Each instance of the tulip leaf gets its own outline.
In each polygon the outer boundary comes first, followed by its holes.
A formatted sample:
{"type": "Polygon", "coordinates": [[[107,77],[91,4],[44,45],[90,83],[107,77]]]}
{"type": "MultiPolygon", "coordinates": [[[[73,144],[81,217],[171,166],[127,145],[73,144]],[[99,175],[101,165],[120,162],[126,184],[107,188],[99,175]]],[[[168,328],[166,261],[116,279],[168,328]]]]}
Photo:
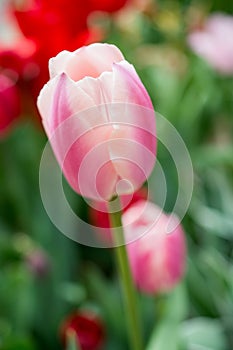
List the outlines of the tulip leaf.
{"type": "Polygon", "coordinates": [[[179,333],[179,325],[186,315],[187,311],[187,301],[186,292],[184,286],[180,285],[167,297],[164,313],[162,319],[157,322],[146,350],[155,350],[153,349],[161,350],[165,349],[174,350],[179,350],[181,346],[181,341],[179,333]]]}
{"type": "Polygon", "coordinates": [[[220,322],[216,320],[201,317],[199,318],[192,319],[183,323],[181,330],[182,336],[187,345],[187,349],[199,350],[226,350],[226,343],[222,327],[220,322]]]}
{"type": "Polygon", "coordinates": [[[165,319],[158,325],[156,329],[153,333],[150,341],[147,347],[146,346],[146,350],[153,350],[155,349],[160,350],[166,349],[173,350],[178,350],[179,348],[179,339],[178,328],[178,324],[175,323],[167,319],[165,319]]]}

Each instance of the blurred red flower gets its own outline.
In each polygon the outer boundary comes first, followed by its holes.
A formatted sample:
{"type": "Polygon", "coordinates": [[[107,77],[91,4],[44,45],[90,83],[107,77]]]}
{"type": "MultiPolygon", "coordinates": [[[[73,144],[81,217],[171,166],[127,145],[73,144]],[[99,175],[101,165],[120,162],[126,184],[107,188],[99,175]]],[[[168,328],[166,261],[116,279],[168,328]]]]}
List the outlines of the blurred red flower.
{"type": "Polygon", "coordinates": [[[20,113],[20,101],[19,92],[17,87],[15,84],[14,80],[9,77],[2,72],[1,74],[0,72],[0,136],[6,135],[5,134],[5,133],[19,115],[20,113]]]}
{"type": "Polygon", "coordinates": [[[61,338],[64,345],[66,345],[69,332],[74,332],[77,338],[77,342],[80,346],[82,350],[98,350],[103,343],[104,337],[104,328],[102,322],[98,316],[94,313],[90,311],[81,311],[73,314],[69,316],[64,321],[61,327],[60,332],[61,338]]]}
{"type": "Polygon", "coordinates": [[[36,78],[38,77],[40,70],[38,64],[34,62],[34,56],[36,51],[36,47],[34,42],[23,37],[19,37],[14,39],[12,43],[6,44],[0,46],[0,69],[5,70],[12,76],[17,80],[17,84],[21,88],[25,87],[25,83],[27,85],[36,78]]]}
{"type": "Polygon", "coordinates": [[[116,1],[112,0],[89,0],[88,2],[90,7],[93,11],[95,10],[99,11],[103,11],[111,13],[117,11],[123,7],[129,1],[125,0],[120,0],[116,1]]]}
{"type": "MultiPolygon", "coordinates": [[[[13,40],[9,39],[6,44],[0,43],[0,70],[10,69],[20,88],[21,98],[24,96],[23,107],[30,108],[36,99],[41,88],[49,78],[48,73],[48,60],[52,57],[56,56],[60,51],[65,50],[73,51],[79,47],[103,39],[103,31],[98,27],[88,25],[88,16],[95,11],[105,11],[110,13],[119,10],[128,0],[112,1],[107,1],[87,0],[82,2],[75,0],[59,0],[55,1],[49,0],[25,0],[21,2],[10,2],[5,15],[11,29],[13,28],[14,36],[13,40]]],[[[6,125],[6,113],[5,117],[1,122],[1,130],[3,127],[3,120],[6,125]]],[[[15,113],[12,112],[7,120],[9,121],[15,113]]],[[[5,113],[7,108],[6,108],[0,113],[5,113]]],[[[12,91],[17,89],[15,86],[12,91]]]]}
{"type": "Polygon", "coordinates": [[[12,8],[12,11],[22,32],[27,39],[33,40],[36,46],[36,52],[33,59],[38,63],[40,70],[40,78],[37,82],[38,87],[36,90],[36,95],[48,78],[47,64],[49,59],[57,54],[64,49],[72,51],[82,46],[95,41],[100,41],[103,36],[100,29],[96,28],[88,27],[88,15],[94,11],[100,11],[113,12],[118,10],[125,4],[127,0],[115,1],[105,1],[87,0],[84,2],[73,0],[67,1],[63,0],[59,0],[55,2],[50,0],[35,0],[29,3],[24,2],[20,9],[16,9],[12,8]]]}
{"type": "Polygon", "coordinates": [[[13,11],[20,29],[26,38],[34,42],[36,50],[32,56],[32,59],[39,69],[39,75],[35,81],[33,92],[34,98],[36,98],[40,89],[48,79],[48,70],[47,68],[48,60],[63,49],[72,50],[89,42],[90,41],[99,39],[98,33],[92,33],[92,31],[87,28],[87,13],[83,9],[79,2],[75,1],[67,2],[62,1],[54,2],[36,1],[29,7],[25,6],[20,10],[13,11]]]}

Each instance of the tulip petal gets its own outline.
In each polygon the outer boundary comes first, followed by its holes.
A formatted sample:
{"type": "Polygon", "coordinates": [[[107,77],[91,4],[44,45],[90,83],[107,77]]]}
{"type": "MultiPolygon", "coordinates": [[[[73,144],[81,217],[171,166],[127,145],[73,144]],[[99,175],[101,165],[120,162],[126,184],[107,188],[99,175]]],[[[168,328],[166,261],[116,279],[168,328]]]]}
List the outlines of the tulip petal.
{"type": "Polygon", "coordinates": [[[233,17],[225,14],[216,13],[209,16],[205,22],[202,29],[196,30],[190,33],[188,37],[188,42],[193,51],[198,55],[202,57],[214,68],[218,71],[224,74],[232,74],[233,70],[233,36],[231,35],[233,30],[233,17]]]}
{"type": "MultiPolygon", "coordinates": [[[[108,147],[105,141],[112,135],[112,126],[107,124],[105,108],[94,104],[97,96],[90,97],[86,93],[79,85],[74,83],[64,74],[63,74],[51,80],[43,89],[38,99],[38,108],[43,118],[43,122],[51,144],[55,154],[62,169],[72,188],[86,196],[99,200],[105,198],[110,199],[115,188],[117,177],[116,172],[110,160],[109,155],[108,147]],[[78,174],[81,180],[83,175],[86,181],[80,181],[85,184],[84,188],[80,188],[78,181],[78,174]],[[85,156],[92,159],[85,170],[85,156]],[[102,145],[101,152],[95,149],[96,144],[102,145]],[[79,172],[82,165],[82,173],[79,172]]],[[[100,94],[99,83],[92,79],[89,83],[88,88],[93,91],[93,95],[97,94],[96,89],[100,94]],[[92,89],[89,88],[92,84],[92,89]]]]}
{"type": "Polygon", "coordinates": [[[117,172],[121,178],[128,179],[135,179],[132,184],[137,190],[150,174],[154,165],[155,160],[156,146],[155,118],[152,104],[150,98],[132,65],[125,61],[113,65],[114,82],[113,89],[113,102],[119,102],[114,106],[115,110],[111,115],[112,121],[118,126],[111,137],[119,140],[111,144],[110,151],[112,159],[117,172]],[[131,161],[126,163],[126,159],[131,161]]]}
{"type": "Polygon", "coordinates": [[[124,60],[118,63],[113,63],[114,83],[114,89],[113,102],[127,103],[127,104],[131,103],[146,107],[146,108],[153,109],[153,106],[150,98],[145,88],[137,74],[133,66],[124,60]]]}
{"type": "Polygon", "coordinates": [[[66,72],[66,68],[71,57],[72,55],[73,57],[74,53],[66,50],[64,50],[57,54],[57,56],[50,59],[49,62],[49,71],[50,77],[51,79],[60,74],[66,72]]]}
{"type": "MultiPolygon", "coordinates": [[[[181,225],[178,225],[175,230],[168,234],[166,232],[167,225],[171,217],[164,213],[161,208],[150,202],[146,202],[142,200],[130,206],[124,213],[122,218],[126,240],[133,243],[127,244],[128,255],[134,279],[139,288],[146,293],[153,294],[166,292],[173,288],[180,280],[184,274],[185,268],[186,249],[185,244],[185,236],[181,225]]],[[[178,220],[174,215],[171,220],[178,220]]]]}
{"type": "Polygon", "coordinates": [[[100,77],[96,79],[89,77],[87,77],[78,82],[77,81],[77,86],[79,86],[92,100],[92,104],[96,106],[97,106],[105,104],[107,105],[111,103],[112,99],[113,79],[113,74],[109,72],[103,72],[100,77]]]}
{"type": "Polygon", "coordinates": [[[58,76],[46,83],[44,86],[40,92],[40,93],[37,100],[37,106],[39,111],[42,118],[42,121],[45,127],[46,132],[50,137],[50,131],[49,133],[50,128],[48,127],[50,118],[52,118],[51,112],[52,106],[51,102],[53,99],[54,94],[57,87],[58,81],[59,83],[60,77],[58,76]]]}
{"type": "MultiPolygon", "coordinates": [[[[93,198],[96,200],[110,200],[115,190],[117,175],[112,163],[109,158],[108,145],[108,140],[111,134],[112,130],[111,126],[108,125],[93,129],[72,142],[68,152],[66,153],[64,163],[63,170],[71,186],[79,193],[86,197],[93,198]]],[[[61,154],[61,150],[59,150],[59,154],[61,154]]],[[[62,147],[64,142],[63,140],[62,147]]]]}
{"type": "Polygon", "coordinates": [[[122,194],[131,193],[140,187],[149,175],[154,164],[156,144],[155,139],[155,122],[152,103],[134,68],[123,59],[123,55],[115,46],[106,44],[94,44],[80,49],[74,52],[63,51],[50,61],[50,74],[52,78],[48,84],[43,88],[38,100],[38,105],[49,140],[60,165],[68,181],[73,189],[84,196],[99,200],[109,200],[115,193],[122,194]],[[120,181],[124,179],[128,181],[120,181]]]}
{"type": "Polygon", "coordinates": [[[96,43],[91,45],[82,47],[74,52],[64,51],[60,53],[54,58],[50,59],[49,64],[49,69],[51,78],[63,72],[67,73],[70,78],[75,81],[79,81],[85,77],[91,77],[96,78],[100,76],[103,72],[112,70],[112,64],[115,62],[121,62],[124,58],[121,52],[116,46],[106,44],[96,43]]]}
{"type": "Polygon", "coordinates": [[[81,112],[92,107],[97,107],[96,99],[94,95],[95,90],[100,91],[94,79],[88,82],[88,87],[92,93],[87,93],[84,88],[84,84],[77,84],[71,80],[64,73],[52,79],[42,89],[38,99],[38,107],[44,123],[46,127],[46,131],[50,137],[51,133],[49,130],[53,131],[63,122],[68,118],[75,114],[78,115],[80,112],[80,117],[89,127],[101,124],[107,121],[106,115],[102,113],[96,113],[97,120],[88,119],[81,115],[81,112]]]}

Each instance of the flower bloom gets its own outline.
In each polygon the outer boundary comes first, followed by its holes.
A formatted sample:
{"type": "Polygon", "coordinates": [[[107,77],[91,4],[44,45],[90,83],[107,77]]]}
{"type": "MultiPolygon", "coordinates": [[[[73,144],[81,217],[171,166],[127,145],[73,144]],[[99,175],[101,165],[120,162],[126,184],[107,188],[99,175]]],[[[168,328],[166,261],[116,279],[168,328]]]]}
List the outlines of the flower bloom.
{"type": "Polygon", "coordinates": [[[58,0],[55,2],[52,0],[33,0],[29,2],[24,2],[19,6],[12,5],[11,9],[14,14],[20,28],[25,37],[32,39],[40,45],[46,45],[48,49],[52,48],[59,51],[52,53],[54,54],[58,53],[65,45],[72,45],[71,42],[76,42],[76,46],[80,39],[83,40],[85,36],[88,36],[89,29],[88,22],[88,16],[95,11],[103,11],[111,13],[121,9],[126,4],[127,0],[120,0],[116,2],[115,0],[86,0],[84,3],[76,0],[58,0]]]}
{"type": "Polygon", "coordinates": [[[215,69],[220,72],[224,74],[233,74],[233,16],[228,15],[219,13],[217,13],[210,16],[207,19],[204,25],[203,29],[194,31],[188,36],[188,41],[193,51],[202,57],[215,69]]]}
{"type": "Polygon", "coordinates": [[[44,127],[54,152],[68,182],[75,191],[86,197],[96,200],[109,200],[116,194],[121,195],[135,192],[149,176],[154,166],[156,149],[155,128],[155,120],[152,103],[146,90],[139,78],[133,66],[126,61],[118,48],[113,45],[105,44],[93,44],[82,48],[74,52],[63,51],[49,61],[50,81],[43,88],[38,98],[38,105],[44,127]]]}
{"type": "Polygon", "coordinates": [[[131,206],[123,215],[123,224],[126,237],[127,236],[133,237],[134,235],[138,237],[141,235],[142,237],[127,245],[127,249],[130,263],[134,280],[140,290],[148,294],[154,294],[167,292],[177,284],[183,276],[185,268],[186,249],[184,233],[181,226],[177,224],[177,220],[174,216],[163,213],[161,209],[152,203],[144,201],[140,201],[131,206]],[[167,233],[169,219],[171,219],[172,231],[167,233]]]}
{"type": "Polygon", "coordinates": [[[102,322],[99,317],[95,314],[89,311],[81,311],[75,313],[71,315],[66,319],[64,321],[61,327],[61,338],[63,343],[66,344],[67,342],[67,337],[70,332],[74,332],[75,336],[77,337],[77,341],[80,346],[82,350],[96,350],[100,349],[101,345],[103,344],[104,338],[104,328],[102,322]]]}
{"type": "Polygon", "coordinates": [[[1,73],[0,76],[0,136],[4,135],[5,133],[19,115],[20,113],[20,101],[18,88],[16,87],[15,82],[6,75],[1,73]]]}

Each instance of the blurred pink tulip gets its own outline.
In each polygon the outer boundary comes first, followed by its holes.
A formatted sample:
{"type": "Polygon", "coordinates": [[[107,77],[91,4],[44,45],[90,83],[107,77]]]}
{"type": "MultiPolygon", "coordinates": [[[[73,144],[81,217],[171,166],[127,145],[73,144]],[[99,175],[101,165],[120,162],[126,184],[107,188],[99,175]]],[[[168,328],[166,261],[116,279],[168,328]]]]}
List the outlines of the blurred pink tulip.
{"type": "Polygon", "coordinates": [[[224,74],[233,74],[233,16],[228,15],[219,13],[217,13],[210,16],[206,21],[204,25],[203,29],[192,32],[188,37],[188,41],[193,51],[202,57],[214,68],[218,71],[224,74]]]}
{"type": "Polygon", "coordinates": [[[129,208],[123,215],[123,224],[126,237],[142,237],[127,245],[128,254],[133,276],[136,284],[140,290],[148,294],[155,294],[167,292],[177,284],[183,276],[185,268],[186,250],[185,237],[181,225],[179,225],[177,219],[173,214],[169,215],[165,214],[161,209],[154,204],[142,200],[129,207],[129,208]],[[172,224],[172,231],[168,234],[168,223],[171,218],[170,224],[172,224]]]}
{"type": "Polygon", "coordinates": [[[0,136],[4,136],[8,129],[13,123],[18,116],[19,118],[20,110],[20,100],[18,88],[16,86],[14,81],[10,79],[7,75],[1,73],[0,76],[0,136]]]}
{"type": "Polygon", "coordinates": [[[155,126],[155,118],[151,101],[149,96],[132,65],[127,62],[118,48],[113,45],[96,43],[79,49],[74,52],[63,51],[49,61],[50,80],[43,88],[38,99],[38,106],[45,130],[48,136],[54,152],[68,182],[75,191],[86,197],[96,200],[110,200],[116,193],[120,195],[132,193],[138,189],[149,176],[154,165],[156,149],[155,126]]]}

